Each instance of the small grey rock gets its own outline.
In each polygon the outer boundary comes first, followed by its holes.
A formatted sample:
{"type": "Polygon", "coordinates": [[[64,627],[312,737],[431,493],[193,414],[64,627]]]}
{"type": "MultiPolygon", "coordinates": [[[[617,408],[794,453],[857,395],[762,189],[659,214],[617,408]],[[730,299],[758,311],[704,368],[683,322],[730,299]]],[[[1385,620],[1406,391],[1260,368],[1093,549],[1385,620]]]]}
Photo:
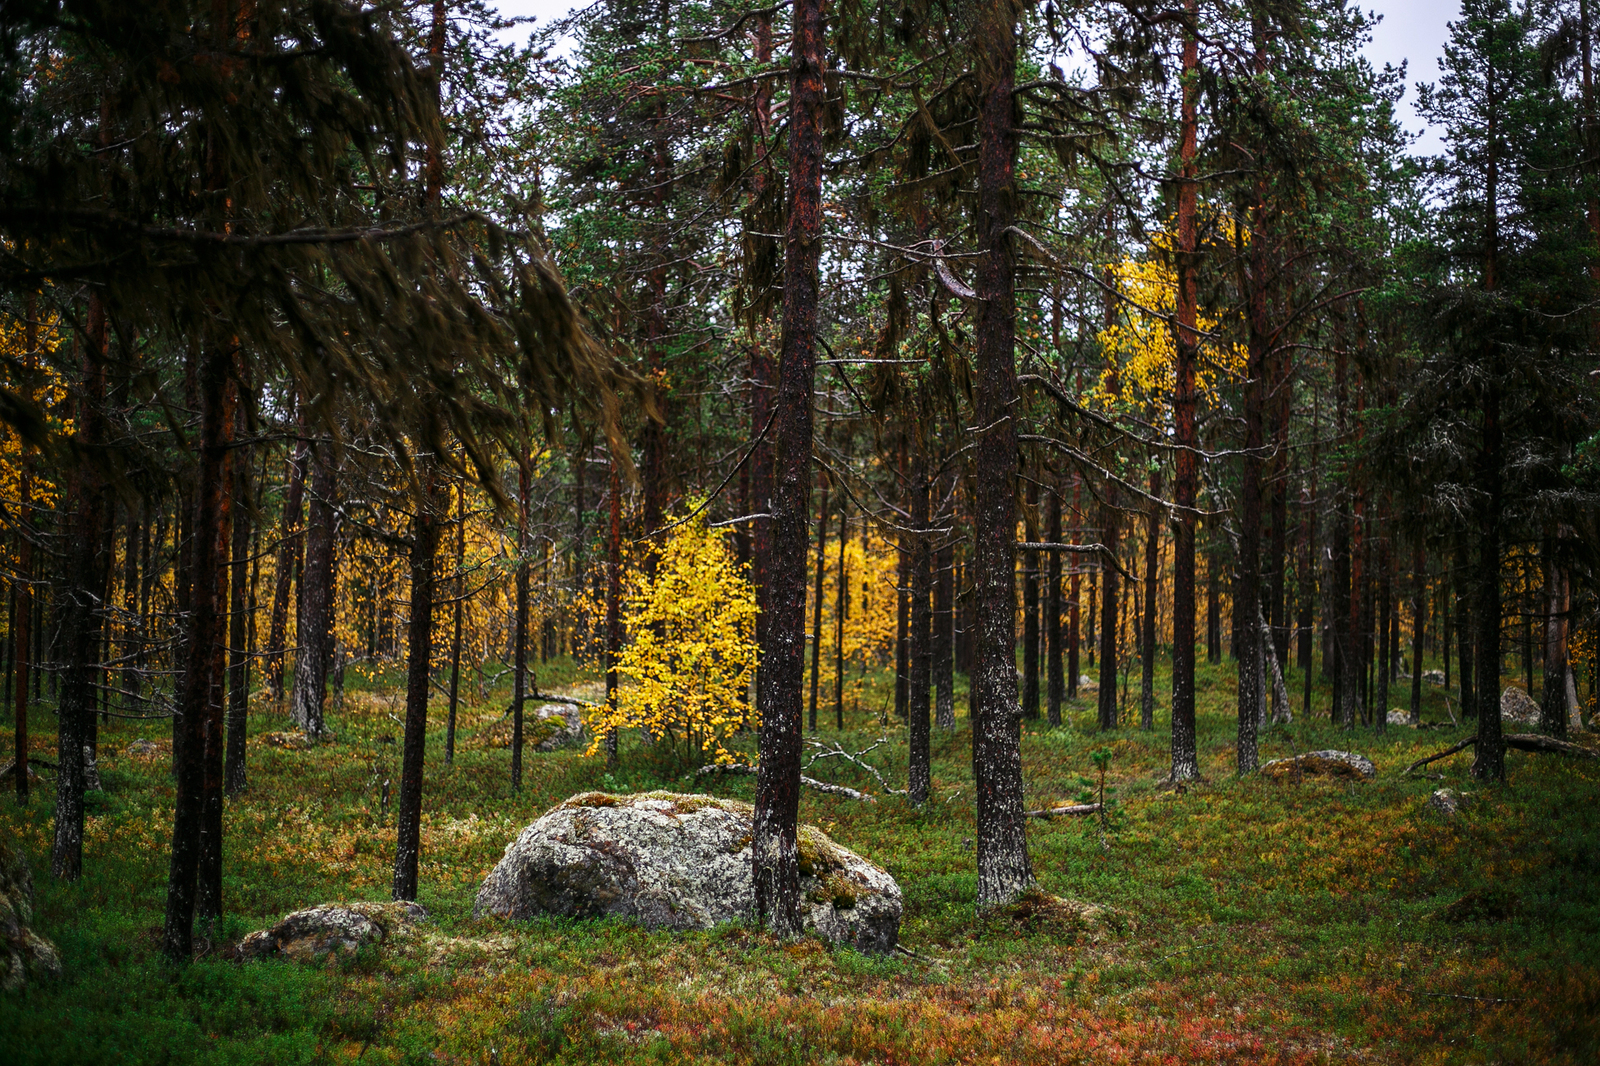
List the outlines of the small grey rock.
{"type": "Polygon", "coordinates": [[[247,959],[279,955],[301,961],[317,959],[331,952],[356,950],[364,945],[384,942],[405,925],[428,918],[426,910],[416,903],[402,901],[390,903],[366,903],[326,904],[289,914],[269,928],[248,934],[239,944],[239,954],[247,959]]]}
{"type": "Polygon", "coordinates": [[[1423,673],[1423,680],[1431,684],[1443,686],[1445,683],[1445,676],[1441,670],[1428,670],[1423,673]]]}
{"type": "Polygon", "coordinates": [[[1463,794],[1448,788],[1435,790],[1430,796],[1426,804],[1427,808],[1446,816],[1451,816],[1473,803],[1474,797],[1470,794],[1463,794]]]}
{"type": "Polygon", "coordinates": [[[1537,724],[1540,719],[1540,706],[1521,687],[1509,686],[1502,691],[1500,706],[1502,720],[1523,724],[1537,724]]]}

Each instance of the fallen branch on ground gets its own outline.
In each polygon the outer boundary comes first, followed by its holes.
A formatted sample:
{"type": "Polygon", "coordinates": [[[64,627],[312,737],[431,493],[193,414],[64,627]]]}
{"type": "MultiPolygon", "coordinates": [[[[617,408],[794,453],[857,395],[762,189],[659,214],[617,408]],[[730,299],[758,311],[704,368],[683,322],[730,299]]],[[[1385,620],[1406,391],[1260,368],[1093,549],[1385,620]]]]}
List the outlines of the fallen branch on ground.
{"type": "Polygon", "coordinates": [[[1082,816],[1096,813],[1102,810],[1102,805],[1098,803],[1091,803],[1024,811],[1025,817],[1050,818],[1064,816],[1082,816]]]}
{"type": "MultiPolygon", "coordinates": [[[[1580,745],[1539,734],[1503,734],[1503,743],[1509,749],[1545,754],[1558,754],[1584,758],[1600,758],[1600,753],[1580,745]]],[[[1409,774],[1422,766],[1457,753],[1476,743],[1478,737],[1474,734],[1447,749],[1414,762],[1402,772],[1402,776],[1409,774]]]]}
{"type": "MultiPolygon", "coordinates": [[[[877,802],[874,796],[845,786],[824,782],[802,775],[800,779],[802,785],[826,793],[840,795],[860,801],[871,803],[877,802]]],[[[696,777],[714,773],[730,773],[743,776],[754,776],[757,771],[755,767],[743,764],[713,764],[700,768],[696,773],[696,777]]]]}
{"type": "MultiPolygon", "coordinates": [[[[39,758],[28,756],[27,761],[30,766],[41,766],[53,770],[59,769],[55,764],[39,758]]],[[[12,776],[15,771],[15,760],[0,768],[0,780],[12,776]]]]}
{"type": "Polygon", "coordinates": [[[831,747],[816,740],[807,740],[807,743],[818,750],[805,765],[806,769],[819,760],[832,757],[840,757],[865,770],[875,778],[885,793],[892,795],[909,795],[906,789],[895,789],[889,786],[879,770],[860,758],[888,741],[885,735],[868,747],[852,754],[846,751],[836,743],[831,747]]]}

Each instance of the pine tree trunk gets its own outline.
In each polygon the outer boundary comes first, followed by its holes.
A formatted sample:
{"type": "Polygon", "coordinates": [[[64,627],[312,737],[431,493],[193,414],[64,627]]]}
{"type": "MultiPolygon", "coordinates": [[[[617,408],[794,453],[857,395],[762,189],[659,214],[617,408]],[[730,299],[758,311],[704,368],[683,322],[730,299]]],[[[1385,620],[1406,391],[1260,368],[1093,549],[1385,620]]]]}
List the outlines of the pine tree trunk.
{"type": "MultiPolygon", "coordinates": [[[[1067,562],[1070,569],[1069,592],[1067,599],[1068,625],[1066,641],[1067,651],[1065,695],[1074,699],[1078,698],[1083,633],[1082,624],[1084,613],[1081,606],[1083,557],[1075,553],[1067,562]]],[[[1072,511],[1073,531],[1070,543],[1081,546],[1081,479],[1075,475],[1072,511]]],[[[1091,621],[1091,663],[1092,667],[1092,625],[1091,621]]],[[[1092,601],[1089,616],[1092,620],[1092,601]]]]}
{"type": "MultiPolygon", "coordinates": [[[[1040,623],[1039,552],[1035,549],[1025,549],[1022,554],[1023,614],[1023,667],[1021,701],[1022,718],[1037,721],[1040,717],[1040,623]]],[[[1026,490],[1030,506],[1024,510],[1024,529],[1027,542],[1038,542],[1039,538],[1036,517],[1039,495],[1037,482],[1031,482],[1026,490]]]]}
{"type": "Polygon", "coordinates": [[[954,675],[953,548],[947,543],[938,550],[934,560],[934,626],[933,663],[935,694],[935,723],[940,730],[949,731],[955,729],[954,696],[953,687],[954,675]]]}
{"type": "Polygon", "coordinates": [[[530,618],[529,554],[529,495],[531,491],[530,459],[525,450],[525,445],[519,445],[518,464],[518,554],[515,578],[515,616],[514,625],[511,769],[511,786],[514,793],[521,790],[524,732],[524,707],[527,696],[528,654],[528,629],[530,618]]]}
{"type": "Polygon", "coordinates": [[[827,489],[824,484],[817,524],[817,546],[815,558],[815,573],[814,594],[812,607],[810,688],[808,714],[808,728],[814,733],[817,729],[822,633],[824,582],[826,567],[826,536],[829,502],[827,489]]]}
{"type": "Polygon", "coordinates": [[[771,536],[766,598],[767,628],[759,686],[761,725],[752,850],[757,919],[781,936],[801,935],[797,837],[802,729],[801,689],[803,660],[811,450],[821,227],[821,118],[825,104],[822,0],[798,0],[793,4],[789,132],[789,203],[784,260],[782,347],[772,440],[771,536]]]}
{"type": "Polygon", "coordinates": [[[417,899],[424,758],[432,649],[436,556],[440,533],[440,516],[449,506],[437,497],[437,471],[430,469],[423,474],[425,480],[424,497],[418,501],[409,560],[410,578],[410,614],[408,626],[406,706],[392,899],[412,901],[417,899]]]}
{"type": "MultiPolygon", "coordinates": [[[[65,578],[60,590],[59,637],[66,655],[58,703],[58,760],[51,868],[54,878],[71,882],[81,877],[84,821],[85,764],[84,755],[95,710],[95,679],[102,620],[98,594],[103,585],[102,525],[106,516],[105,488],[97,471],[81,459],[68,476],[65,510],[70,532],[65,578]]],[[[76,439],[85,453],[92,454],[105,440],[104,426],[106,315],[98,294],[90,294],[86,332],[82,339],[82,394],[77,413],[76,439]]],[[[17,764],[19,776],[26,776],[26,764],[17,764]]]]}
{"type": "MultiPolygon", "coordinates": [[[[610,466],[608,551],[606,573],[606,624],[604,665],[606,672],[606,698],[608,708],[614,711],[617,705],[618,675],[617,664],[622,642],[622,631],[620,613],[621,587],[621,484],[616,462],[612,460],[610,466]]],[[[608,763],[614,766],[618,755],[618,734],[616,728],[611,728],[604,740],[608,763]]]]}
{"type": "MultiPolygon", "coordinates": [[[[455,575],[452,585],[452,635],[446,741],[446,764],[453,764],[459,697],[460,670],[463,640],[463,619],[465,587],[464,565],[465,517],[465,480],[457,487],[455,575]]],[[[546,542],[546,582],[548,585],[549,546],[546,542]]],[[[544,646],[548,650],[548,640],[544,646]]]]}
{"type": "Polygon", "coordinates": [[[1117,685],[1119,575],[1114,564],[1118,556],[1119,513],[1115,506],[1114,489],[1108,489],[1108,498],[1102,510],[1102,540],[1107,553],[1100,566],[1102,575],[1100,637],[1101,670],[1098,691],[1098,725],[1102,731],[1113,730],[1119,727],[1118,714],[1117,685]]]}
{"type": "Polygon", "coordinates": [[[311,496],[304,548],[304,562],[300,579],[300,600],[297,615],[297,644],[292,709],[293,722],[309,737],[318,738],[324,731],[324,706],[328,670],[332,651],[332,600],[338,516],[333,503],[336,482],[330,442],[317,449],[311,456],[311,496]]]}
{"type": "MultiPolygon", "coordinates": [[[[24,805],[29,802],[29,736],[30,668],[34,655],[32,644],[34,606],[32,563],[35,528],[32,489],[33,452],[24,447],[18,460],[18,546],[14,590],[15,620],[12,631],[12,661],[15,674],[14,703],[14,778],[17,804],[24,805]]],[[[33,400],[31,381],[38,368],[38,349],[36,296],[29,292],[24,299],[24,372],[30,384],[25,393],[26,399],[33,400]]]]}
{"type": "MultiPolygon", "coordinates": [[[[1047,723],[1052,727],[1060,726],[1062,703],[1067,688],[1063,674],[1064,664],[1061,581],[1062,552],[1051,550],[1048,555],[1045,597],[1045,629],[1047,652],[1047,723]]],[[[1061,499],[1058,491],[1051,490],[1046,531],[1046,541],[1053,544],[1061,543],[1062,529],[1061,499]]],[[[1075,643],[1071,651],[1075,668],[1076,650],[1075,643]]]]}
{"type": "MultiPolygon", "coordinates": [[[[249,516],[248,471],[235,455],[232,491],[229,596],[228,693],[224,787],[228,795],[236,794],[246,788],[246,740],[248,713],[248,669],[247,628],[250,616],[247,610],[247,570],[249,562],[252,525],[249,516]]],[[[235,439],[242,435],[245,428],[243,404],[237,404],[234,428],[235,439]]]]}
{"type": "Polygon", "coordinates": [[[1499,373],[1494,374],[1485,389],[1482,404],[1483,445],[1479,483],[1485,492],[1479,532],[1478,605],[1477,617],[1478,724],[1472,775],[1479,780],[1498,781],[1505,780],[1505,753],[1500,708],[1501,626],[1500,552],[1501,494],[1501,443],[1499,373]]]}
{"type": "Polygon", "coordinates": [[[302,511],[305,478],[308,456],[308,442],[302,438],[296,442],[289,466],[289,476],[280,529],[280,539],[275,568],[274,594],[264,668],[269,692],[274,704],[281,704],[284,698],[284,663],[288,607],[293,578],[303,554],[303,537],[299,529],[302,511]]]}
{"type": "Polygon", "coordinates": [[[1552,540],[1545,547],[1545,606],[1543,684],[1541,704],[1541,731],[1556,737],[1567,736],[1568,714],[1567,680],[1569,675],[1568,624],[1570,605],[1569,573],[1556,557],[1556,541],[1552,540]]]}
{"type": "Polygon", "coordinates": [[[1378,581],[1378,626],[1381,649],[1373,710],[1375,732],[1386,733],[1389,704],[1389,684],[1394,668],[1390,653],[1393,608],[1392,559],[1387,528],[1384,528],[1379,546],[1378,581]]]}
{"type": "MultiPolygon", "coordinates": [[[[1156,612],[1158,605],[1161,505],[1152,502],[1147,505],[1144,554],[1143,597],[1139,636],[1141,668],[1140,707],[1140,728],[1146,731],[1154,731],[1154,670],[1157,642],[1156,612]]],[[[1159,467],[1151,472],[1149,484],[1151,497],[1159,499],[1163,490],[1163,481],[1159,467]]]]}
{"type": "Polygon", "coordinates": [[[230,350],[210,342],[200,356],[197,378],[201,416],[198,474],[193,497],[195,506],[188,569],[191,584],[180,704],[181,743],[175,752],[177,784],[164,932],[164,953],[171,962],[187,961],[192,953],[193,925],[197,910],[202,920],[220,917],[220,820],[223,718],[221,673],[225,643],[224,589],[232,503],[227,465],[234,421],[229,384],[230,350]]]}
{"type": "Polygon", "coordinates": [[[843,697],[844,675],[844,624],[848,614],[849,598],[849,578],[845,556],[847,540],[847,517],[848,497],[841,499],[839,522],[838,590],[836,605],[834,641],[835,647],[835,673],[834,696],[836,727],[841,732],[844,728],[844,704],[843,697]]]}
{"type": "Polygon", "coordinates": [[[982,257],[979,269],[974,378],[975,425],[980,427],[974,456],[975,542],[973,574],[977,637],[973,737],[974,783],[977,796],[978,907],[983,910],[1008,903],[1034,883],[1025,834],[1015,660],[1015,556],[1018,464],[1016,422],[1011,418],[1016,397],[1015,344],[1015,252],[1011,231],[1016,213],[1017,106],[1014,98],[1018,13],[1012,0],[986,0],[978,16],[978,160],[977,235],[982,257]]]}
{"type": "Polygon", "coordinates": [[[910,675],[908,688],[909,742],[908,797],[913,806],[920,806],[928,799],[931,779],[930,753],[931,621],[929,599],[932,574],[927,531],[930,523],[930,488],[922,448],[918,445],[912,468],[910,521],[913,528],[910,593],[910,675]]]}

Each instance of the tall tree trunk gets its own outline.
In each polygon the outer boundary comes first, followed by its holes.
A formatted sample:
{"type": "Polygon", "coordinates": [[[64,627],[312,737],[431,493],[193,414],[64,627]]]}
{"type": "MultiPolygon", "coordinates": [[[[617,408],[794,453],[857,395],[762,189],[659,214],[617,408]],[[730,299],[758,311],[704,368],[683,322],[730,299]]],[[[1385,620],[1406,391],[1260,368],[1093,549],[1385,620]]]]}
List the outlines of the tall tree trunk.
{"type": "Polygon", "coordinates": [[[1482,398],[1483,443],[1479,484],[1483,487],[1484,497],[1479,534],[1477,645],[1479,715],[1472,775],[1480,780],[1503,781],[1505,777],[1505,753],[1500,708],[1501,626],[1500,573],[1500,524],[1502,520],[1500,394],[1499,373],[1493,373],[1482,398]]]}
{"type": "Polygon", "coordinates": [[[1102,731],[1113,730],[1119,727],[1117,689],[1119,575],[1116,569],[1118,553],[1119,513],[1110,495],[1114,490],[1108,488],[1108,498],[1102,509],[1102,541],[1106,549],[1101,565],[1102,578],[1100,635],[1101,643],[1101,670],[1098,691],[1098,725],[1102,731]]]}
{"type": "MultiPolygon", "coordinates": [[[[463,617],[465,589],[464,562],[465,520],[465,491],[466,483],[463,479],[457,486],[455,566],[452,587],[452,635],[446,741],[446,764],[453,764],[459,695],[460,670],[463,641],[463,617]]],[[[549,572],[548,541],[546,545],[545,579],[548,586],[549,572]]],[[[548,651],[548,640],[544,648],[548,651]]]]}
{"type": "Polygon", "coordinates": [[[407,690],[392,899],[414,901],[417,897],[424,759],[432,648],[436,557],[440,533],[440,516],[449,506],[438,498],[437,474],[430,456],[424,462],[422,497],[418,499],[409,558],[410,582],[410,615],[407,630],[407,690]]]}
{"type": "MultiPolygon", "coordinates": [[[[1157,651],[1157,635],[1156,614],[1159,604],[1160,530],[1162,506],[1155,502],[1149,502],[1146,513],[1146,536],[1144,548],[1143,606],[1139,633],[1141,668],[1140,711],[1140,728],[1146,731],[1154,730],[1154,668],[1157,651]]],[[[1163,489],[1163,481],[1160,469],[1156,468],[1150,474],[1150,496],[1159,498],[1163,489]]]]}
{"type": "MultiPolygon", "coordinates": [[[[51,872],[58,880],[75,881],[81,876],[84,819],[85,753],[95,705],[95,680],[103,612],[99,592],[105,586],[102,527],[105,517],[105,486],[91,461],[80,458],[68,477],[66,508],[70,531],[66,578],[62,585],[59,630],[66,656],[58,709],[58,762],[51,872]]],[[[98,294],[91,294],[82,351],[82,390],[77,407],[77,441],[84,455],[96,458],[106,438],[104,425],[106,314],[98,294]]],[[[26,764],[18,764],[17,772],[25,777],[26,764]]]]}
{"type": "Polygon", "coordinates": [[[955,729],[954,698],[953,613],[954,587],[953,580],[954,560],[952,547],[947,540],[934,555],[934,607],[933,664],[935,695],[935,724],[940,730],[949,731],[955,729]]]}
{"type": "Polygon", "coordinates": [[[808,726],[813,733],[817,730],[822,633],[821,629],[823,614],[824,582],[826,567],[826,536],[829,500],[826,485],[824,485],[817,524],[817,548],[815,558],[815,578],[811,634],[811,668],[808,716],[808,726]]]}
{"type": "Polygon", "coordinates": [[[1545,561],[1543,689],[1541,695],[1541,731],[1556,737],[1566,737],[1568,716],[1567,680],[1569,675],[1568,631],[1570,604],[1570,580],[1566,569],[1557,556],[1557,541],[1552,540],[1545,547],[1545,561]]]}
{"type": "Polygon", "coordinates": [[[303,537],[299,531],[308,454],[308,442],[303,438],[297,440],[290,460],[288,481],[280,529],[280,539],[275,568],[275,588],[264,668],[269,692],[274,703],[281,704],[284,698],[284,662],[288,607],[293,577],[303,555],[303,537]]]}
{"type": "MultiPolygon", "coordinates": [[[[221,500],[210,569],[191,571],[197,581],[203,576],[216,584],[214,636],[207,638],[211,656],[205,670],[211,689],[206,704],[202,782],[202,815],[195,915],[202,928],[212,929],[222,914],[223,805],[225,788],[226,738],[225,724],[229,656],[227,606],[231,603],[229,563],[231,549],[238,453],[232,447],[237,422],[238,389],[229,372],[237,358],[237,341],[231,341],[224,369],[224,445],[216,494],[221,500]]],[[[197,507],[196,538],[209,535],[197,507]]]]}
{"type": "MultiPolygon", "coordinates": [[[[1063,674],[1064,666],[1062,621],[1061,566],[1062,552],[1053,550],[1048,553],[1045,599],[1045,623],[1047,654],[1047,722],[1052,727],[1060,726],[1062,702],[1067,688],[1063,674]]],[[[1051,490],[1045,540],[1053,544],[1060,543],[1062,535],[1061,499],[1058,491],[1051,490]]],[[[1073,667],[1076,667],[1076,645],[1072,649],[1073,667]]],[[[1076,636],[1074,623],[1072,636],[1076,636]]]]}
{"type": "MultiPolygon", "coordinates": [[[[1474,612],[1472,608],[1471,583],[1468,548],[1464,542],[1457,546],[1455,560],[1455,628],[1457,640],[1457,670],[1460,701],[1464,718],[1476,718],[1479,712],[1479,695],[1475,655],[1474,612]]],[[[1495,690],[1482,691],[1485,702],[1494,702],[1495,690]]]]}
{"type": "Polygon", "coordinates": [[[1408,721],[1413,726],[1420,724],[1422,693],[1424,639],[1426,628],[1426,581],[1424,548],[1419,534],[1414,550],[1413,561],[1413,593],[1412,604],[1413,616],[1411,693],[1408,721]]]}
{"type": "MultiPolygon", "coordinates": [[[[35,529],[32,493],[33,452],[24,446],[19,457],[18,549],[14,589],[15,619],[12,631],[12,658],[15,675],[14,704],[14,775],[17,804],[26,805],[29,800],[29,735],[30,667],[34,657],[32,645],[34,604],[32,581],[33,540],[35,529]]],[[[34,396],[33,380],[38,368],[37,302],[35,294],[25,295],[24,352],[25,398],[31,401],[34,396]]]]}
{"type": "Polygon", "coordinates": [[[836,604],[834,641],[835,647],[835,672],[834,697],[836,729],[842,731],[844,727],[844,705],[843,696],[845,655],[844,650],[844,624],[848,613],[849,595],[849,578],[846,561],[848,497],[843,497],[840,504],[839,523],[838,589],[836,604]]]}
{"type": "MultiPolygon", "coordinates": [[[[1082,582],[1082,557],[1075,553],[1067,562],[1070,572],[1067,602],[1068,626],[1066,639],[1065,696],[1076,699],[1079,694],[1080,662],[1082,638],[1082,621],[1084,614],[1081,608],[1082,582]]],[[[1075,474],[1072,510],[1073,529],[1070,543],[1077,545],[1082,544],[1081,493],[1081,477],[1075,474]]],[[[1090,622],[1091,644],[1090,660],[1092,666],[1092,621],[1090,622]]],[[[1092,620],[1092,603],[1089,614],[1092,620]]]]}
{"type": "MultiPolygon", "coordinates": [[[[1040,623],[1039,552],[1035,549],[1025,549],[1022,554],[1023,616],[1023,665],[1021,703],[1022,718],[1037,721],[1040,716],[1040,623]]],[[[1034,480],[1026,489],[1029,505],[1024,511],[1025,538],[1029,542],[1039,542],[1036,517],[1039,500],[1038,484],[1034,480]]]]}
{"type": "Polygon", "coordinates": [[[300,600],[297,615],[297,643],[292,709],[293,722],[310,738],[320,737],[325,730],[323,708],[332,649],[332,604],[338,515],[334,505],[335,473],[330,441],[311,454],[311,495],[304,547],[304,562],[300,579],[300,600]]]}
{"type": "MultiPolygon", "coordinates": [[[[620,613],[621,589],[621,484],[617,464],[614,458],[610,464],[608,552],[606,572],[606,631],[604,659],[607,707],[614,712],[616,708],[619,676],[617,666],[622,640],[622,631],[620,613]]],[[[614,765],[618,755],[618,732],[613,728],[608,731],[604,741],[609,763],[614,765]]]]}
{"type": "Polygon", "coordinates": [[[232,504],[227,465],[234,421],[229,384],[231,351],[212,341],[201,351],[197,377],[201,416],[198,475],[193,498],[195,506],[188,569],[191,585],[180,705],[181,742],[175,753],[177,784],[164,932],[164,953],[171,962],[187,961],[192,953],[193,922],[198,908],[203,919],[220,916],[220,818],[223,720],[220,673],[225,645],[223,601],[232,504]]]}
{"type": "Polygon", "coordinates": [[[980,427],[974,457],[975,528],[974,583],[977,635],[973,746],[977,817],[978,906],[983,910],[1010,902],[1034,883],[1025,832],[1015,661],[1015,558],[1018,463],[1016,423],[1012,415],[1016,399],[1015,342],[1015,254],[1012,236],[1017,196],[1015,171],[1019,140],[1015,84],[1018,12],[1013,0],[986,0],[977,15],[978,174],[977,235],[982,257],[979,266],[974,385],[975,426],[980,427]]]}
{"type": "Polygon", "coordinates": [[[784,261],[782,346],[772,443],[771,536],[766,598],[767,630],[759,687],[761,723],[752,852],[757,918],[782,937],[801,934],[797,837],[802,731],[802,681],[810,477],[821,226],[821,119],[825,102],[822,0],[798,0],[793,4],[789,132],[789,200],[784,261]]]}
{"type": "Polygon", "coordinates": [[[514,793],[520,791],[522,772],[524,709],[528,688],[528,629],[530,618],[529,556],[529,495],[531,491],[531,477],[530,460],[524,444],[518,444],[518,517],[517,562],[515,580],[515,623],[513,658],[512,740],[511,763],[511,786],[514,793]]]}
{"type": "Polygon", "coordinates": [[[1387,728],[1389,683],[1393,672],[1393,664],[1390,654],[1392,611],[1393,607],[1392,558],[1388,524],[1381,514],[1379,548],[1377,604],[1379,640],[1381,647],[1373,713],[1374,730],[1382,734],[1387,728]]]}
{"type": "MultiPolygon", "coordinates": [[[[229,595],[228,692],[224,786],[230,796],[246,788],[246,738],[248,714],[248,668],[247,629],[250,617],[247,607],[247,577],[252,529],[249,495],[249,470],[238,456],[233,456],[234,470],[232,489],[229,595]]],[[[235,439],[243,435],[245,410],[244,404],[236,404],[234,428],[235,439]]]]}
{"type": "Polygon", "coordinates": [[[925,452],[920,443],[916,446],[912,467],[910,520],[913,528],[910,593],[910,650],[911,670],[908,688],[909,744],[908,793],[913,806],[920,806],[928,799],[931,779],[930,729],[931,621],[929,602],[931,579],[931,558],[928,541],[930,520],[930,485],[926,470],[925,452]]]}

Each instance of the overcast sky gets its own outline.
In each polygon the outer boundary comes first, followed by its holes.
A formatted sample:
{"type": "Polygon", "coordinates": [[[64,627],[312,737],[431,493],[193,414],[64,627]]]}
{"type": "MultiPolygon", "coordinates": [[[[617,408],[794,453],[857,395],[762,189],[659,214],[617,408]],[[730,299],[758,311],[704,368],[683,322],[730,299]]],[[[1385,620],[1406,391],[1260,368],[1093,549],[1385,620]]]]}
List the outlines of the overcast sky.
{"type": "MultiPolygon", "coordinates": [[[[1400,106],[1401,122],[1410,133],[1423,132],[1423,124],[1411,108],[1417,81],[1433,81],[1438,75],[1436,60],[1441,54],[1447,31],[1446,23],[1459,14],[1459,0],[1363,0],[1362,7],[1384,16],[1366,50],[1375,65],[1408,61],[1407,90],[1400,106]]],[[[562,16],[575,5],[573,0],[499,0],[498,7],[504,14],[520,16],[532,15],[542,22],[562,16]]],[[[1424,153],[1436,152],[1439,146],[1435,136],[1425,131],[1414,150],[1424,153]]]]}

